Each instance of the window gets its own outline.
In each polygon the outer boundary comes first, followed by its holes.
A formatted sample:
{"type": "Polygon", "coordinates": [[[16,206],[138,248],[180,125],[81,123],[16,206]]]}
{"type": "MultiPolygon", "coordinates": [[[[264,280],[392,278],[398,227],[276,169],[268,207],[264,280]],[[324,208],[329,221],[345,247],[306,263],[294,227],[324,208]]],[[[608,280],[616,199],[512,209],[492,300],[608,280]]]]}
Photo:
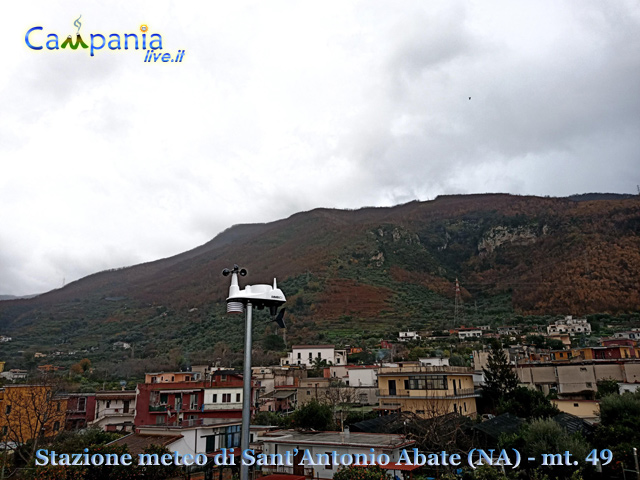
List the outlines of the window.
{"type": "Polygon", "coordinates": [[[406,379],[404,381],[404,388],[405,390],[409,390],[409,381],[410,380],[406,379]]]}
{"type": "Polygon", "coordinates": [[[55,421],[53,427],[53,431],[56,432],[60,429],[60,423],[59,421],[55,421]]]}
{"type": "Polygon", "coordinates": [[[8,415],[10,414],[11,410],[11,405],[7,405],[5,409],[5,414],[8,415]]]}
{"type": "Polygon", "coordinates": [[[7,435],[8,431],[8,426],[3,426],[2,429],[2,434],[3,436],[7,435]]]}
{"type": "Polygon", "coordinates": [[[322,359],[321,351],[320,353],[319,351],[317,357],[320,359],[322,359]]]}
{"type": "Polygon", "coordinates": [[[226,445],[223,446],[229,448],[238,447],[240,446],[241,430],[241,425],[234,426],[230,426],[226,428],[226,436],[225,434],[226,445]]]}
{"type": "Polygon", "coordinates": [[[160,404],[162,405],[166,405],[168,402],[168,394],[166,393],[161,393],[160,396],[160,404]]]}
{"type": "Polygon", "coordinates": [[[212,435],[206,437],[206,453],[210,453],[215,451],[216,450],[215,445],[215,440],[216,436],[212,435]]]}
{"type": "Polygon", "coordinates": [[[229,393],[227,393],[222,395],[222,402],[225,403],[230,403],[231,401],[231,394],[229,393]]]}
{"type": "Polygon", "coordinates": [[[340,364],[340,360],[342,360],[338,357],[337,359],[336,357],[336,363],[339,364],[340,364]]]}
{"type": "Polygon", "coordinates": [[[415,376],[409,377],[409,390],[447,390],[447,380],[446,376],[442,375],[433,375],[431,376],[415,376]]]}
{"type": "Polygon", "coordinates": [[[586,382],[586,387],[588,388],[592,388],[592,382],[586,382]]]}
{"type": "Polygon", "coordinates": [[[106,402],[106,408],[110,408],[111,404],[111,402],[112,401],[108,400],[106,402]]]}
{"type": "Polygon", "coordinates": [[[578,403],[574,403],[573,406],[575,407],[579,407],[579,404],[578,403]]]}
{"type": "Polygon", "coordinates": [[[311,393],[311,391],[309,390],[307,390],[307,395],[310,395],[311,393]]]}
{"type": "Polygon", "coordinates": [[[61,406],[60,402],[57,402],[56,405],[56,411],[59,412],[61,411],[61,406]]]}
{"type": "Polygon", "coordinates": [[[330,461],[325,465],[325,469],[327,470],[331,470],[334,468],[330,459],[332,458],[332,452],[325,452],[330,461]]]}
{"type": "Polygon", "coordinates": [[[175,377],[173,375],[171,378],[172,383],[173,382],[175,377]]]}
{"type": "Polygon", "coordinates": [[[79,397],[78,400],[77,407],[78,411],[82,412],[86,411],[86,401],[87,401],[86,397],[79,397]]]}
{"type": "Polygon", "coordinates": [[[161,424],[165,424],[166,420],[166,416],[164,415],[159,415],[157,416],[156,417],[156,424],[163,425],[161,424]]]}
{"type": "Polygon", "coordinates": [[[217,394],[213,394],[212,399],[212,403],[217,403],[217,394]]]}
{"type": "Polygon", "coordinates": [[[236,401],[238,404],[241,400],[241,395],[242,394],[238,393],[236,395],[236,401]]]}
{"type": "Polygon", "coordinates": [[[312,352],[309,352],[309,360],[312,360],[313,359],[312,354],[312,352]]]}
{"type": "Polygon", "coordinates": [[[301,359],[301,354],[299,351],[297,354],[297,358],[300,359],[301,359]]]}

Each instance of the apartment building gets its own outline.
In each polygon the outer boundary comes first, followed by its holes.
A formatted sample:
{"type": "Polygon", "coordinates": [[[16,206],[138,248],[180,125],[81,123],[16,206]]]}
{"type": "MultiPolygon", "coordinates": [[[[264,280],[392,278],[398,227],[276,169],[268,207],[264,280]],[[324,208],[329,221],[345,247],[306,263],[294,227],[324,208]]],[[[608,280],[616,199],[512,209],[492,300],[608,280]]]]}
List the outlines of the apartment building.
{"type": "Polygon", "coordinates": [[[398,412],[409,412],[414,413],[424,418],[430,418],[450,413],[457,413],[473,417],[477,412],[475,399],[480,395],[475,392],[473,380],[473,370],[463,367],[439,366],[422,366],[418,364],[402,364],[396,367],[381,367],[378,372],[379,398],[379,409],[387,413],[398,412]]]}
{"type": "Polygon", "coordinates": [[[551,365],[547,364],[521,364],[516,369],[520,382],[525,385],[535,388],[545,393],[555,392],[562,398],[593,398],[597,390],[597,381],[612,379],[624,384],[640,384],[640,363],[632,361],[585,361],[583,362],[569,362],[562,364],[551,365]]]}
{"type": "Polygon", "coordinates": [[[100,391],[95,393],[95,418],[88,422],[88,426],[100,428],[107,431],[132,432],[136,413],[136,390],[122,390],[120,391],[100,391]]]}
{"type": "Polygon", "coordinates": [[[325,479],[332,479],[339,466],[330,463],[311,466],[300,465],[304,452],[308,451],[315,460],[318,455],[330,455],[335,451],[338,456],[347,454],[352,455],[361,454],[372,455],[387,454],[390,459],[390,467],[397,462],[403,449],[411,449],[415,441],[406,439],[405,435],[338,432],[301,432],[290,430],[272,432],[262,437],[264,453],[268,455],[289,452],[293,461],[293,466],[268,466],[263,468],[266,474],[284,474],[304,476],[308,478],[325,479]]]}
{"type": "MultiPolygon", "coordinates": [[[[136,427],[147,425],[171,425],[198,424],[202,419],[219,418],[241,418],[243,401],[243,379],[241,375],[233,371],[225,370],[217,370],[212,372],[208,380],[200,380],[198,376],[184,371],[181,375],[170,375],[166,378],[174,378],[174,381],[161,380],[154,374],[146,375],[147,383],[137,385],[137,410],[135,418],[136,427]]],[[[252,405],[256,404],[255,396],[257,389],[255,383],[252,389],[252,405]]]]}
{"type": "Polygon", "coordinates": [[[311,368],[316,359],[323,360],[330,365],[347,365],[347,354],[346,350],[336,350],[334,345],[293,345],[292,352],[288,353],[286,357],[281,358],[281,366],[290,365],[304,365],[311,368]]]}
{"type": "Polygon", "coordinates": [[[55,387],[48,385],[7,385],[0,389],[0,435],[6,443],[21,444],[40,436],[46,437],[55,435],[64,429],[65,418],[67,407],[67,397],[57,397],[55,387]]]}
{"type": "Polygon", "coordinates": [[[559,320],[547,327],[547,332],[549,335],[558,334],[568,334],[572,336],[583,334],[587,335],[591,335],[591,324],[584,318],[575,319],[571,316],[566,316],[563,320],[559,320]]]}

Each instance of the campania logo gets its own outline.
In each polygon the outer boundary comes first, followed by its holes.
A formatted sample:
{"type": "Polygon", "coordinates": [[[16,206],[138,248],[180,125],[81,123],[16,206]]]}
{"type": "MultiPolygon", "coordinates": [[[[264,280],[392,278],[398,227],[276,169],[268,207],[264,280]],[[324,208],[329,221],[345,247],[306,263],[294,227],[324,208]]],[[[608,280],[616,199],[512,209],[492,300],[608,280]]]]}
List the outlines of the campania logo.
{"type": "Polygon", "coordinates": [[[163,52],[163,40],[161,35],[157,33],[150,34],[147,39],[149,27],[145,24],[139,26],[140,33],[112,33],[106,36],[99,33],[89,33],[88,45],[83,39],[80,33],[81,25],[81,15],[72,23],[77,29],[75,36],[69,35],[61,44],[59,35],[55,33],[49,33],[45,36],[43,32],[44,28],[40,26],[31,27],[25,34],[25,43],[32,50],[57,50],[69,48],[73,50],[88,49],[91,57],[95,56],[96,52],[106,47],[111,50],[137,50],[141,49],[145,51],[145,56],[143,62],[160,62],[164,63],[173,62],[182,62],[185,54],[185,49],[178,50],[175,55],[163,52]]]}

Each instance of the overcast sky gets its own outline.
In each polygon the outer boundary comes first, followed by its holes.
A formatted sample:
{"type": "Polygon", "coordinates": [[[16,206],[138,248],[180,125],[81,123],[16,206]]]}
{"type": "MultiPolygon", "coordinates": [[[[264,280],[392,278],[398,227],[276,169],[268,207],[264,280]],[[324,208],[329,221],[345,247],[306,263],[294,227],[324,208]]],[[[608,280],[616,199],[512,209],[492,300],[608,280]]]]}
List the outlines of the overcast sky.
{"type": "Polygon", "coordinates": [[[44,292],[94,272],[174,255],[202,244],[233,224],[271,221],[318,207],[356,208],[434,199],[438,194],[493,192],[560,196],[588,192],[635,193],[640,179],[640,7],[637,1],[373,1],[337,1],[105,2],[40,1],[4,3],[0,17],[1,61],[0,80],[0,294],[19,295],[44,292]],[[144,63],[145,51],[77,50],[30,50],[24,36],[32,26],[44,27],[30,37],[41,46],[53,32],[62,40],[78,30],[72,23],[81,15],[81,37],[89,44],[90,34],[139,33],[141,23],[162,36],[162,52],[186,51],[181,63],[144,63]]]}

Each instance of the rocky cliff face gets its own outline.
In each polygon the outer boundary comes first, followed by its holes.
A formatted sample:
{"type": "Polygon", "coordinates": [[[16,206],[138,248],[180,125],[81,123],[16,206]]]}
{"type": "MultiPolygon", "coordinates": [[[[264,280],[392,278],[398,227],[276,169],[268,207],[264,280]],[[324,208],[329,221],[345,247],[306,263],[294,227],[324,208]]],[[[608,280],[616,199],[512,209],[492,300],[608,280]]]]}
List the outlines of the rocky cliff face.
{"type": "MultiPolygon", "coordinates": [[[[480,256],[486,256],[504,244],[521,245],[529,245],[535,243],[539,236],[539,228],[536,226],[521,226],[519,227],[497,226],[488,231],[483,237],[478,244],[478,251],[480,256]]],[[[547,235],[549,229],[545,224],[540,231],[540,235],[547,235]]]]}

